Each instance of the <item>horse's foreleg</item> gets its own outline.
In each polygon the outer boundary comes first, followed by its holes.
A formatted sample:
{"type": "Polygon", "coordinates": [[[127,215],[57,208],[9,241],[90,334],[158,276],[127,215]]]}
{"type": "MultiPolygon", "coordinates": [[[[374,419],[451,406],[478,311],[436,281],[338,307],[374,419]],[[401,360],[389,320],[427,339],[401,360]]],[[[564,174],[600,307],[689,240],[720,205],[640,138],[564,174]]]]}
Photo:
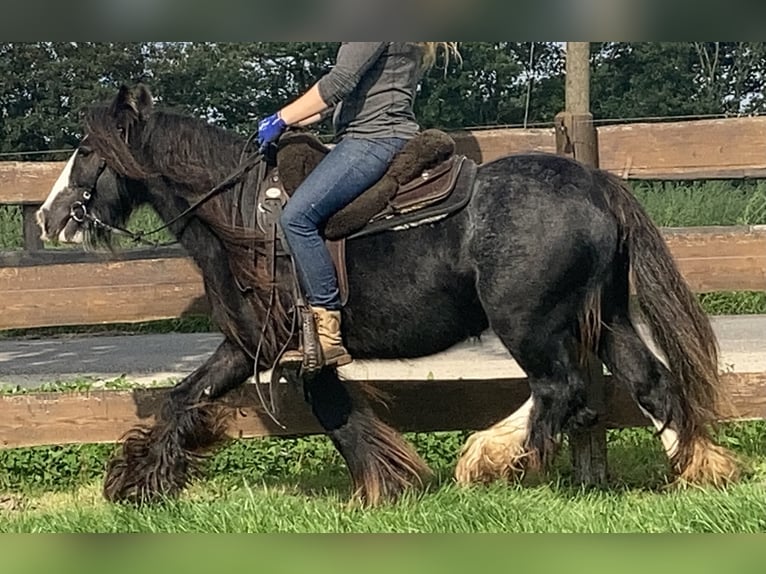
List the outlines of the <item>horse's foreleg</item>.
{"type": "Polygon", "coordinates": [[[306,397],[316,417],[346,462],[354,487],[354,500],[372,506],[382,502],[394,500],[410,487],[422,485],[431,472],[415,451],[398,432],[382,421],[373,410],[371,403],[372,393],[363,387],[347,384],[339,379],[336,370],[324,369],[316,378],[305,383],[306,397]]]}
{"type": "Polygon", "coordinates": [[[203,453],[226,438],[227,411],[213,400],[240,385],[252,374],[253,362],[240,347],[226,339],[203,365],[188,376],[168,392],[155,422],[151,427],[136,426],[125,437],[119,454],[109,462],[104,483],[104,495],[110,501],[147,502],[176,495],[186,486],[197,468],[203,453]]]}

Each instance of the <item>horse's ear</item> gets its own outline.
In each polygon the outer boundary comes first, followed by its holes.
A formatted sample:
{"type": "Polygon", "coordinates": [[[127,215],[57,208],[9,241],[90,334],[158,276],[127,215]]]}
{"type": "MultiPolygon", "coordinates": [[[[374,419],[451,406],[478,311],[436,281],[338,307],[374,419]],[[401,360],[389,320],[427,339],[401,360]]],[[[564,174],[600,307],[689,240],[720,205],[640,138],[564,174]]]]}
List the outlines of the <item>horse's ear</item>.
{"type": "Polygon", "coordinates": [[[126,85],[122,85],[119,90],[117,95],[110,106],[110,114],[119,121],[124,120],[126,114],[138,115],[138,109],[136,101],[130,88],[126,85]]]}
{"type": "Polygon", "coordinates": [[[148,87],[140,83],[133,92],[134,99],[137,111],[141,118],[145,119],[151,114],[153,107],[153,97],[148,87]]]}

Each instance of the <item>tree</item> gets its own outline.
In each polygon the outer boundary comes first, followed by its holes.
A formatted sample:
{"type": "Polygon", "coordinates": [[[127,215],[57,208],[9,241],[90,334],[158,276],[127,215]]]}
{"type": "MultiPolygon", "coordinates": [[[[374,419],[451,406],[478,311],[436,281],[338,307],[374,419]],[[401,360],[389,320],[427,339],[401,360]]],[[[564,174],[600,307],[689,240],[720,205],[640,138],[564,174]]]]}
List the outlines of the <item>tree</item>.
{"type": "Polygon", "coordinates": [[[152,47],[152,89],[156,96],[165,104],[208,119],[213,123],[245,133],[252,133],[258,118],[271,113],[309,87],[329,65],[338,43],[207,43],[173,44],[152,47]]]}
{"type": "Polygon", "coordinates": [[[145,76],[145,55],[141,45],[133,43],[100,43],[39,42],[35,43],[0,43],[0,152],[20,152],[67,148],[75,145],[79,138],[79,112],[84,106],[108,96],[121,81],[138,81],[145,76]]]}
{"type": "Polygon", "coordinates": [[[734,42],[642,42],[638,43],[611,43],[593,44],[592,105],[594,117],[603,119],[649,117],[688,116],[763,111],[764,58],[766,51],[762,43],[734,42]]]}
{"type": "MultiPolygon", "coordinates": [[[[0,43],[0,152],[18,152],[69,148],[77,143],[81,131],[79,112],[85,106],[112,96],[119,84],[146,80],[160,103],[248,135],[254,133],[256,121],[295,98],[329,70],[339,43],[335,42],[173,43],[89,43],[37,42],[29,43],[0,43]]],[[[596,119],[632,118],[764,112],[764,79],[766,75],[766,46],[757,42],[643,42],[639,43],[593,43],[592,48],[592,109],[596,119]]],[[[452,61],[447,70],[439,64],[424,76],[415,104],[416,114],[422,126],[452,129],[487,126],[550,124],[564,105],[564,55],[562,43],[540,42],[465,42],[460,44],[463,63],[452,61]]],[[[319,131],[331,133],[327,123],[319,131]]]]}

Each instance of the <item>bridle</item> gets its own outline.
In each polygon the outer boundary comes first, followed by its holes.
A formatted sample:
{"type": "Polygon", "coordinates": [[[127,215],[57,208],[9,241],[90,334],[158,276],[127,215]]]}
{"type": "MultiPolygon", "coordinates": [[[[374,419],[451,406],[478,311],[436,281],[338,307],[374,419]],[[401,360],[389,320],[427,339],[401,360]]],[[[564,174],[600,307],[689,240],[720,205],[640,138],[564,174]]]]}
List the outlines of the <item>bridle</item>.
{"type": "Polygon", "coordinates": [[[178,215],[160,226],[145,232],[135,232],[125,228],[104,222],[89,210],[89,206],[96,193],[96,189],[99,180],[108,166],[106,161],[102,158],[91,188],[80,186],[74,186],[74,190],[79,191],[79,198],[71,204],[69,212],[70,219],[80,224],[87,223],[103,230],[128,237],[135,242],[156,247],[176,244],[177,240],[162,244],[145,239],[165,230],[190,215],[206,202],[219,193],[232,187],[238,183],[254,168],[258,169],[257,181],[262,181],[265,177],[268,167],[265,157],[259,150],[245,158],[244,151],[238,168],[218,184],[211,189],[202,197],[178,215]]]}
{"type": "Polygon", "coordinates": [[[101,159],[92,187],[88,188],[81,186],[75,186],[74,190],[79,191],[80,199],[73,202],[70,208],[69,217],[77,223],[91,222],[101,226],[106,224],[88,212],[88,207],[95,193],[98,182],[106,169],[107,165],[105,160],[101,159]]]}

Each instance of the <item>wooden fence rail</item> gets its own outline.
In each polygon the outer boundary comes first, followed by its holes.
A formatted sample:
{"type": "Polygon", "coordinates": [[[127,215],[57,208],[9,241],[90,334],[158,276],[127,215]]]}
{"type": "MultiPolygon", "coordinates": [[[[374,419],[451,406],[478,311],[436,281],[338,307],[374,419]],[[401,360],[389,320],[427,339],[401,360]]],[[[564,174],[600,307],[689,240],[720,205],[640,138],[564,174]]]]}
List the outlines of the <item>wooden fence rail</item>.
{"type": "MultiPolygon", "coordinates": [[[[166,388],[147,388],[128,391],[98,391],[71,393],[40,393],[0,396],[0,449],[58,444],[106,443],[118,441],[123,434],[137,424],[149,424],[157,413],[166,388]]],[[[481,380],[462,379],[421,381],[405,380],[382,380],[368,382],[389,395],[388,405],[376,408],[379,416],[403,432],[426,432],[483,429],[506,417],[527,399],[529,391],[525,377],[481,380]]],[[[247,384],[228,395],[225,402],[233,409],[229,432],[232,437],[251,438],[274,436],[301,436],[322,433],[321,428],[300,396],[282,384],[280,420],[287,428],[279,428],[261,409],[254,384],[247,384]]],[[[724,373],[725,391],[734,404],[726,419],[746,420],[766,418],[766,373],[724,373]]],[[[648,425],[648,421],[621,385],[612,385],[607,377],[606,424],[607,428],[623,428],[648,425]]]]}
{"type": "MultiPolygon", "coordinates": [[[[156,253],[149,251],[130,252],[121,258],[90,257],[80,252],[45,252],[26,255],[22,252],[0,255],[0,298],[3,308],[0,318],[0,329],[135,322],[171,318],[206,312],[202,277],[195,265],[179,250],[167,249],[156,253]]],[[[749,227],[683,228],[665,230],[666,240],[686,279],[696,292],[729,291],[766,291],[766,226],[749,227]]]]}

